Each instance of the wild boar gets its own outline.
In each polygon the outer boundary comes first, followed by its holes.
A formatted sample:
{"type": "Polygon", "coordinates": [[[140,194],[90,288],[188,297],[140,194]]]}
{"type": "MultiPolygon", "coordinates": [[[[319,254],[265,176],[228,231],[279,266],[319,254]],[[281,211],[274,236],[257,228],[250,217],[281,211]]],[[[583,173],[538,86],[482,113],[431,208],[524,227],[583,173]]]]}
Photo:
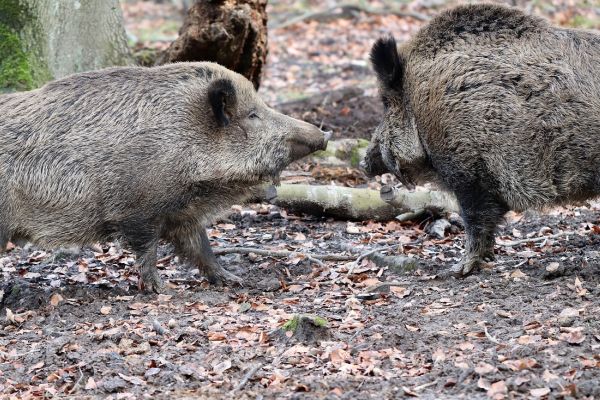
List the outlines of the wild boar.
{"type": "Polygon", "coordinates": [[[30,241],[45,246],[72,244],[81,245],[118,237],[124,239],[136,254],[140,273],[140,287],[158,292],[162,286],[156,266],[158,241],[163,239],[171,242],[179,256],[197,266],[211,281],[240,282],[240,278],[221,268],[211,250],[205,227],[221,212],[240,201],[263,181],[275,179],[289,163],[326,146],[328,136],[317,127],[283,115],[266,106],[246,78],[214,63],[179,63],[152,68],[114,68],[72,75],[33,91],[0,96],[0,248],[4,248],[8,241],[30,241]]]}
{"type": "Polygon", "coordinates": [[[371,60],[378,79],[385,110],[384,119],[376,130],[363,166],[372,173],[392,172],[407,184],[431,179],[455,194],[459,202],[466,229],[466,256],[451,270],[457,275],[466,275],[478,268],[484,259],[493,259],[494,236],[497,225],[508,210],[523,210],[586,200],[600,194],[600,34],[592,31],[555,27],[543,19],[500,5],[481,4],[461,6],[446,11],[435,17],[410,40],[398,47],[393,38],[380,38],[371,49],[371,60]]]}

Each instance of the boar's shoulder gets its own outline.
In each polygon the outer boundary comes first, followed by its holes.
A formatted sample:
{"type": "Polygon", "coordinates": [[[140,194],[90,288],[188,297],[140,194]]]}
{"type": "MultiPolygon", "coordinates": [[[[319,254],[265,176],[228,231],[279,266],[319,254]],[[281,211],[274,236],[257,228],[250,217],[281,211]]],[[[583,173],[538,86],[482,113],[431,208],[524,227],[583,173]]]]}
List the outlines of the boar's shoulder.
{"type": "Polygon", "coordinates": [[[499,5],[487,4],[480,4],[476,5],[468,5],[456,7],[441,13],[417,34],[413,43],[413,48],[421,55],[435,56],[439,51],[452,48],[455,43],[463,44],[470,42],[500,41],[504,42],[518,39],[531,34],[537,34],[549,28],[548,24],[544,19],[526,14],[520,10],[499,5]]]}

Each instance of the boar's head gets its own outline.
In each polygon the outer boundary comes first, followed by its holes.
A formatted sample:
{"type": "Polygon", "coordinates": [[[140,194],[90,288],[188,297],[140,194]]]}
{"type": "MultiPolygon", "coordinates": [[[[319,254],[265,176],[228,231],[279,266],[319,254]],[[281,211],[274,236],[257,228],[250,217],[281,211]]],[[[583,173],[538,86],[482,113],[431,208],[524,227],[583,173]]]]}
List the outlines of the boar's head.
{"type": "Polygon", "coordinates": [[[396,175],[401,182],[411,188],[416,180],[420,180],[421,170],[426,163],[426,154],[420,139],[408,95],[409,85],[405,76],[405,63],[398,51],[394,37],[379,38],[372,48],[370,58],[378,80],[381,98],[384,105],[384,119],[375,130],[365,158],[361,164],[366,172],[372,175],[377,175],[388,171],[396,175]]]}
{"type": "Polygon", "coordinates": [[[208,133],[202,149],[204,159],[208,158],[209,162],[201,162],[199,169],[208,174],[213,179],[222,179],[226,181],[251,184],[270,179],[277,181],[280,173],[288,164],[318,150],[325,150],[330,135],[313,125],[284,115],[267,106],[257,94],[251,82],[242,76],[215,64],[211,64],[211,78],[207,83],[205,101],[197,112],[203,114],[200,122],[208,133]]]}

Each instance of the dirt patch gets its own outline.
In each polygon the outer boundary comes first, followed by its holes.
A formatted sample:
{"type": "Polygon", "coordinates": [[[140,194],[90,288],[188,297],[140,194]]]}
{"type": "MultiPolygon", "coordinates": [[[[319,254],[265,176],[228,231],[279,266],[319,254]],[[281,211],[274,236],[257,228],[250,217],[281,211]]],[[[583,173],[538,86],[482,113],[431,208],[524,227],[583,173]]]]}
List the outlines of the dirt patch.
{"type": "MultiPolygon", "coordinates": [[[[45,395],[159,397],[229,398],[235,388],[240,398],[390,398],[416,395],[428,399],[451,397],[483,398],[503,396],[530,397],[544,392],[553,397],[600,397],[597,381],[600,365],[600,306],[596,300],[600,292],[600,236],[595,234],[597,218],[593,209],[563,209],[553,215],[513,215],[501,232],[499,242],[569,230],[577,233],[541,242],[497,247],[497,262],[477,275],[460,280],[435,278],[440,269],[449,268],[461,254],[462,233],[439,240],[425,238],[420,244],[404,246],[404,255],[420,257],[420,269],[397,275],[366,261],[348,274],[350,263],[327,263],[323,267],[300,256],[287,259],[232,255],[220,258],[224,266],[243,276],[248,284],[242,288],[210,287],[174,258],[163,264],[160,274],[171,283],[163,295],[143,295],[135,289],[135,273],[126,262],[130,255],[107,244],[102,254],[92,252],[57,262],[50,252],[35,266],[28,261],[39,260],[39,253],[24,254],[18,249],[1,256],[4,273],[3,320],[0,335],[0,383],[3,393],[24,398],[45,395]],[[314,343],[278,340],[276,332],[296,315],[317,315],[327,321],[328,339],[314,343]],[[360,296],[369,287],[381,281],[393,281],[396,285],[375,298],[360,296]],[[548,267],[558,264],[560,273],[548,276],[548,267]],[[21,296],[11,288],[19,287],[21,296]]],[[[215,245],[258,246],[264,248],[285,247],[308,253],[359,253],[378,246],[411,242],[424,234],[419,224],[356,224],[359,234],[345,222],[288,216],[273,218],[274,207],[259,206],[240,211],[232,221],[216,225],[210,233],[215,245]]],[[[170,246],[161,247],[165,258],[170,256],[170,246]]]]}

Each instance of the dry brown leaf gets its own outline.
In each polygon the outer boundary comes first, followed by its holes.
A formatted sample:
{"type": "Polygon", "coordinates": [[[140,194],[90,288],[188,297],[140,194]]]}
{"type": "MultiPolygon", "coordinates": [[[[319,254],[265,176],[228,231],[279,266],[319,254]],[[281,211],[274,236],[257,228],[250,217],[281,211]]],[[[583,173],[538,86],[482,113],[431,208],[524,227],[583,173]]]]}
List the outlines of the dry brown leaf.
{"type": "Polygon", "coordinates": [[[556,375],[552,373],[549,370],[545,369],[542,375],[542,379],[546,382],[548,383],[555,380],[559,379],[559,376],[556,375]]]}
{"type": "Polygon", "coordinates": [[[230,359],[227,359],[217,364],[213,367],[213,371],[217,373],[217,374],[221,374],[232,367],[232,364],[230,359]]]}
{"type": "Polygon", "coordinates": [[[208,336],[208,340],[213,341],[222,341],[226,340],[226,335],[222,332],[211,332],[209,331],[207,335],[208,336]]]}
{"type": "Polygon", "coordinates": [[[433,353],[432,355],[432,359],[434,363],[437,363],[445,361],[446,357],[444,350],[441,348],[437,348],[433,353]]]}
{"type": "Polygon", "coordinates": [[[491,383],[486,379],[482,377],[481,377],[478,379],[477,386],[480,388],[487,391],[491,388],[491,383]]]}
{"type": "Polygon", "coordinates": [[[522,358],[524,359],[512,360],[507,360],[502,363],[507,366],[514,371],[519,371],[533,368],[538,365],[537,361],[535,359],[529,358],[522,358]]]}
{"type": "Polygon", "coordinates": [[[506,387],[505,381],[501,380],[496,382],[492,384],[491,385],[487,392],[487,394],[490,398],[495,399],[501,399],[505,398],[508,392],[507,385],[506,387]]]}
{"type": "Polygon", "coordinates": [[[330,358],[331,362],[335,365],[338,365],[347,360],[351,357],[349,353],[343,349],[337,348],[333,350],[332,350],[330,354],[330,358]]]}
{"type": "Polygon", "coordinates": [[[103,315],[107,315],[111,313],[112,307],[110,306],[104,306],[100,308],[100,313],[103,315]]]}
{"type": "Polygon", "coordinates": [[[135,376],[131,376],[125,375],[121,373],[118,373],[119,376],[126,381],[131,383],[135,385],[145,385],[146,383],[146,381],[139,377],[135,376]]]}
{"type": "Polygon", "coordinates": [[[64,299],[60,294],[56,293],[54,293],[51,297],[50,299],[50,303],[51,305],[56,307],[60,302],[64,300],[64,299]]]}
{"type": "Polygon", "coordinates": [[[481,362],[474,368],[475,372],[479,375],[484,375],[495,372],[496,371],[496,367],[495,367],[489,363],[481,362]]]}
{"type": "Polygon", "coordinates": [[[579,328],[571,330],[561,333],[559,339],[566,342],[570,344],[582,344],[585,339],[582,328],[579,328]]]}
{"type": "Polygon", "coordinates": [[[87,382],[85,386],[85,389],[88,390],[92,390],[97,389],[97,385],[93,377],[89,377],[87,382]]]}
{"type": "Polygon", "coordinates": [[[549,394],[551,390],[550,389],[550,388],[545,387],[543,388],[538,388],[530,390],[530,392],[531,396],[536,398],[545,396],[549,394]]]}
{"type": "Polygon", "coordinates": [[[40,361],[32,366],[28,369],[28,373],[32,373],[32,372],[42,368],[45,364],[44,361],[40,361]]]}
{"type": "Polygon", "coordinates": [[[529,277],[519,269],[517,269],[510,273],[510,278],[516,281],[522,279],[529,277]]]}

